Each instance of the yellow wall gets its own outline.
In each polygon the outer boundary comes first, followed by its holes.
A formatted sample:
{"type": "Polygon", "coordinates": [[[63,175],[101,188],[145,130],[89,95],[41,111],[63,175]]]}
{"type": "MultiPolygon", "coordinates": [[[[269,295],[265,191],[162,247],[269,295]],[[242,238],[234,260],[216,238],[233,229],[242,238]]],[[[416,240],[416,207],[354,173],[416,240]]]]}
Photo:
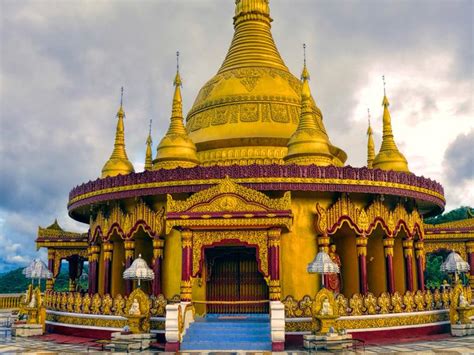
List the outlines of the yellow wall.
{"type": "MultiPolygon", "coordinates": [[[[147,263],[150,268],[152,267],[153,249],[153,242],[151,237],[140,227],[138,231],[134,235],[135,247],[134,255],[136,259],[141,253],[141,256],[147,263]]],[[[141,284],[142,290],[146,293],[151,294],[151,289],[152,281],[146,281],[141,284]]],[[[136,287],[138,283],[134,282],[134,287],[136,287]]]]}
{"type": "MultiPolygon", "coordinates": [[[[193,300],[202,301],[206,300],[206,290],[207,268],[207,258],[204,258],[204,263],[202,271],[202,278],[196,279],[193,281],[192,296],[193,300]]],[[[203,304],[195,304],[195,310],[198,315],[202,315],[206,313],[206,306],[203,304]]]]}
{"type": "Polygon", "coordinates": [[[118,293],[124,295],[125,289],[125,282],[123,278],[124,265],[125,261],[125,257],[124,244],[122,239],[118,235],[114,235],[112,238],[113,245],[112,264],[111,294],[114,298],[118,293]]]}
{"type": "Polygon", "coordinates": [[[97,264],[98,270],[98,293],[102,295],[104,292],[104,266],[103,268],[104,262],[104,254],[103,249],[101,244],[100,247],[100,252],[98,262],[98,266],[97,264]]]}
{"type": "Polygon", "coordinates": [[[356,233],[345,224],[344,224],[342,228],[337,231],[331,238],[332,243],[336,244],[336,252],[340,257],[342,265],[341,264],[342,282],[342,292],[346,297],[350,297],[354,294],[359,292],[359,276],[358,261],[356,245],[356,233]]]}
{"type": "Polygon", "coordinates": [[[307,266],[315,258],[317,251],[316,231],[314,225],[314,221],[316,200],[312,198],[306,198],[293,193],[292,198],[292,211],[294,218],[292,231],[287,233],[283,233],[281,237],[281,242],[280,273],[282,292],[282,299],[289,295],[299,299],[306,295],[314,296],[320,286],[320,278],[313,274],[307,273],[307,266]]]}
{"type": "Polygon", "coordinates": [[[181,235],[179,231],[173,229],[165,238],[164,257],[162,265],[163,269],[162,276],[162,285],[164,296],[169,299],[176,295],[180,295],[181,267],[182,250],[181,245],[181,235]]]}
{"type": "Polygon", "coordinates": [[[387,276],[385,258],[384,254],[383,239],[384,233],[380,226],[368,237],[367,252],[367,268],[368,286],[369,292],[373,293],[375,296],[379,296],[383,292],[387,291],[387,276]]]}
{"type": "Polygon", "coordinates": [[[399,234],[395,237],[394,248],[393,264],[394,272],[395,286],[395,290],[401,293],[406,293],[406,287],[405,266],[403,253],[402,238],[399,234]]]}

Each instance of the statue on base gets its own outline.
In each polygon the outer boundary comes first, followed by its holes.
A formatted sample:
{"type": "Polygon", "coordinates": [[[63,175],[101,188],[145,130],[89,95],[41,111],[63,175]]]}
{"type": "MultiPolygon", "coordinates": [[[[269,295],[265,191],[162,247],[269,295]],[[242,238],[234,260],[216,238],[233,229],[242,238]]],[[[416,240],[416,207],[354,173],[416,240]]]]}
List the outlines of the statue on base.
{"type": "MultiPolygon", "coordinates": [[[[325,287],[337,294],[341,293],[342,287],[342,273],[336,274],[338,273],[331,273],[325,275],[325,287]]],[[[336,246],[334,243],[330,243],[329,252],[328,254],[333,262],[337,264],[341,271],[341,264],[342,266],[341,260],[339,256],[336,252],[336,246]]]]}
{"type": "Polygon", "coordinates": [[[132,315],[138,316],[141,315],[141,314],[138,301],[135,297],[133,300],[133,302],[129,310],[129,314],[132,315]]]}
{"type": "Polygon", "coordinates": [[[327,316],[332,316],[333,314],[333,310],[331,305],[329,302],[328,298],[325,298],[322,304],[321,311],[320,310],[320,315],[327,316]]]}

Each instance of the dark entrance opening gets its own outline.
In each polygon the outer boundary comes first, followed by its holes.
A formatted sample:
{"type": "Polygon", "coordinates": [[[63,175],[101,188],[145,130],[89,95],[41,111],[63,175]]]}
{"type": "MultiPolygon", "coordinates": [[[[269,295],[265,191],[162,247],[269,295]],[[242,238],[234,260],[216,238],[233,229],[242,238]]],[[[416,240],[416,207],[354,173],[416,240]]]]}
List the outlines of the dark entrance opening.
{"type": "Polygon", "coordinates": [[[240,313],[269,313],[269,307],[268,303],[263,303],[258,301],[267,301],[269,297],[268,288],[263,276],[259,271],[256,256],[256,248],[237,247],[216,247],[206,250],[207,272],[207,280],[206,295],[207,301],[215,301],[236,302],[232,304],[207,304],[207,313],[227,313],[231,314],[240,313]]]}

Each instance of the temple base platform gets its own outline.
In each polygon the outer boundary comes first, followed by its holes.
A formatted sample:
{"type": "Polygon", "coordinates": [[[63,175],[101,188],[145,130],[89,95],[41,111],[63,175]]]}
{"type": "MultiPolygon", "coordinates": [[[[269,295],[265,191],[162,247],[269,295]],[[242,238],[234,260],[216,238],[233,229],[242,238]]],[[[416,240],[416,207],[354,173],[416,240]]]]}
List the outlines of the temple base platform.
{"type": "Polygon", "coordinates": [[[13,324],[12,327],[11,332],[12,336],[21,337],[29,337],[34,336],[43,335],[43,326],[40,324],[36,324],[16,323],[18,324],[13,324]]]}
{"type": "Polygon", "coordinates": [[[474,335],[474,323],[470,323],[472,324],[452,324],[451,327],[451,335],[456,337],[460,337],[465,336],[474,335]]]}
{"type": "Polygon", "coordinates": [[[117,352],[129,352],[146,350],[150,348],[150,343],[157,337],[153,334],[148,333],[142,334],[133,334],[118,332],[112,333],[112,338],[110,344],[106,345],[105,350],[117,352]]]}

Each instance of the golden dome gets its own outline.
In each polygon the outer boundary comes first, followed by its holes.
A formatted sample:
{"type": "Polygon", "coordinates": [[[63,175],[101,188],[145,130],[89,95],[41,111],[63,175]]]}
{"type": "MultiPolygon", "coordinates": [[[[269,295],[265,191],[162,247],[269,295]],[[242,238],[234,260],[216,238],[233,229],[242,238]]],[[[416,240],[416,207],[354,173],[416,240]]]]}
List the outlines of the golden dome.
{"type": "Polygon", "coordinates": [[[384,108],[383,117],[383,137],[381,147],[379,152],[373,161],[373,168],[377,168],[385,170],[389,170],[409,172],[408,164],[406,159],[403,154],[399,151],[394,139],[392,130],[390,113],[388,108],[389,102],[385,94],[384,96],[382,104],[384,108]]]}
{"type": "Polygon", "coordinates": [[[296,130],[289,139],[288,146],[288,152],[284,159],[287,164],[293,164],[306,165],[313,164],[325,166],[331,165],[342,166],[348,156],[340,149],[332,145],[324,128],[320,112],[315,104],[311,94],[309,83],[309,74],[305,64],[302,74],[303,85],[301,93],[301,114],[298,126],[296,130]]]}
{"type": "MultiPolygon", "coordinates": [[[[134,172],[134,168],[132,164],[128,159],[125,148],[125,144],[124,121],[125,113],[122,106],[122,101],[120,107],[117,113],[117,117],[118,119],[117,123],[115,140],[114,147],[113,151],[110,158],[105,164],[102,170],[101,178],[116,176],[120,174],[122,175],[126,175],[134,172]]],[[[122,89],[122,96],[123,94],[123,87],[122,89]]]]}
{"type": "Polygon", "coordinates": [[[234,21],[234,36],[226,57],[217,74],[200,90],[192,108],[188,114],[186,127],[190,137],[196,145],[199,159],[203,165],[220,164],[283,163],[283,158],[286,154],[288,140],[298,125],[301,103],[301,82],[291,74],[281,58],[272,38],[268,0],[237,0],[234,21]]]}
{"type": "Polygon", "coordinates": [[[161,168],[170,169],[178,167],[191,167],[195,166],[199,163],[196,153],[196,147],[193,142],[189,137],[183,123],[181,87],[182,83],[178,70],[174,82],[175,89],[172,106],[172,112],[170,125],[166,134],[162,139],[157,148],[157,154],[155,159],[153,162],[153,169],[156,170],[161,168]]]}

